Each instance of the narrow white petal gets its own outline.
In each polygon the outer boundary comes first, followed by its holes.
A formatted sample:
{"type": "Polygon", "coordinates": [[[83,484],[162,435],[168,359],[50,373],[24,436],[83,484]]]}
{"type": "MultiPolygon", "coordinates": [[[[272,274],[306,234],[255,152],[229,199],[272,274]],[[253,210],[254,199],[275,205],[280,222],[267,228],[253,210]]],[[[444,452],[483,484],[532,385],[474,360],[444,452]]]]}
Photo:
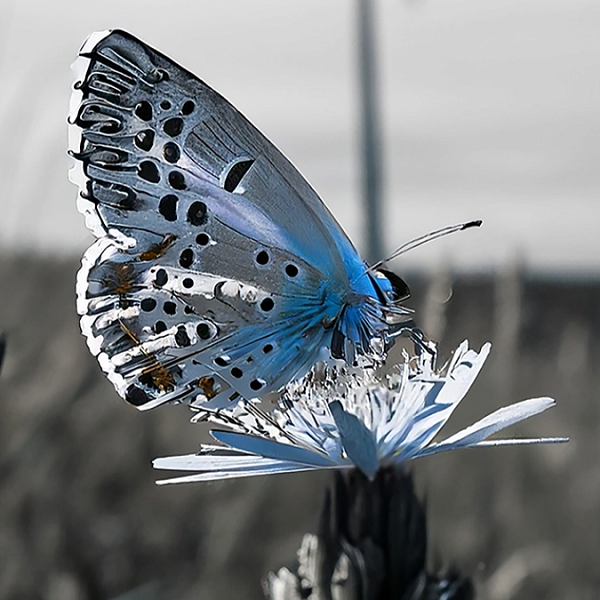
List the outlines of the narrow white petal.
{"type": "Polygon", "coordinates": [[[236,432],[213,430],[210,433],[215,439],[230,447],[244,452],[253,454],[282,461],[287,461],[312,466],[317,466],[326,467],[335,464],[331,458],[315,450],[278,442],[268,439],[236,432]]]}
{"type": "MultiPolygon", "coordinates": [[[[215,481],[254,476],[267,475],[281,473],[307,471],[323,467],[316,467],[294,463],[289,463],[276,461],[275,464],[269,464],[264,466],[257,464],[254,468],[234,469],[212,472],[206,472],[156,481],[158,485],[205,481],[215,481]]],[[[336,469],[338,465],[331,467],[336,469]]]]}
{"type": "Polygon", "coordinates": [[[401,395],[401,408],[408,398],[414,398],[409,404],[405,404],[413,414],[402,414],[403,426],[397,427],[397,432],[384,441],[388,453],[402,447],[402,454],[406,459],[416,455],[433,439],[448,420],[475,380],[489,354],[491,347],[489,343],[484,344],[479,353],[468,348],[468,344],[465,340],[455,352],[445,377],[431,377],[425,382],[430,386],[428,390],[424,385],[425,381],[417,378],[406,382],[401,395]]]}
{"type": "Polygon", "coordinates": [[[542,412],[556,404],[552,398],[537,398],[526,400],[498,410],[441,442],[427,446],[413,456],[424,456],[448,450],[478,445],[491,435],[511,425],[542,412]]]}
{"type": "Polygon", "coordinates": [[[174,470],[203,471],[213,471],[237,469],[246,469],[253,468],[258,465],[266,466],[278,464],[282,462],[275,459],[265,459],[264,457],[239,453],[239,455],[221,456],[217,456],[209,454],[192,454],[188,455],[159,458],[153,461],[153,467],[157,469],[174,470]]]}
{"type": "Polygon", "coordinates": [[[493,447],[500,446],[523,445],[530,445],[552,443],[565,443],[569,441],[569,438],[563,437],[552,437],[548,438],[515,438],[486,440],[473,444],[468,447],[493,447]]]}

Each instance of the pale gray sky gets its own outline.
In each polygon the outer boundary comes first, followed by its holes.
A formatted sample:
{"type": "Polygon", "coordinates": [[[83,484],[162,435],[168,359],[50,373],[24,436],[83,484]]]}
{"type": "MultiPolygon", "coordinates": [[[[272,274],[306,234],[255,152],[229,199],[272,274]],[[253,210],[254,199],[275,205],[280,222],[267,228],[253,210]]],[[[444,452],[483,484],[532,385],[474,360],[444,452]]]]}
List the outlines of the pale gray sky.
{"type": "MultiPolygon", "coordinates": [[[[600,2],[593,0],[376,0],[377,10],[381,101],[385,150],[386,246],[390,249],[408,239],[441,226],[475,218],[484,218],[484,228],[431,244],[399,260],[397,266],[431,267],[441,261],[460,269],[494,269],[519,254],[529,269],[566,272],[572,270],[600,273],[600,167],[600,2]]],[[[81,252],[91,240],[75,207],[76,188],[67,182],[66,120],[71,80],[69,66],[89,32],[110,28],[125,28],[196,73],[247,115],[300,168],[360,248],[361,242],[360,188],[357,158],[355,6],[354,0],[125,0],[38,2],[31,0],[0,0],[0,248],[54,252],[81,252]]]]}

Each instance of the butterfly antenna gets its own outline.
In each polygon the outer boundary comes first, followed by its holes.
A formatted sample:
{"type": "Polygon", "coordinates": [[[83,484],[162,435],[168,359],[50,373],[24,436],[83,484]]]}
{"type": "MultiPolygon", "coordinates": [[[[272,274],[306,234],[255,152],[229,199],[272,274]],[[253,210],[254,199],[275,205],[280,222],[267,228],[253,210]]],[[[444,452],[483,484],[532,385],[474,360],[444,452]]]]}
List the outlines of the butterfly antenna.
{"type": "Polygon", "coordinates": [[[482,220],[475,220],[469,222],[458,224],[453,226],[449,226],[426,234],[416,238],[404,244],[398,248],[389,256],[385,259],[378,262],[368,267],[367,272],[372,272],[376,270],[386,263],[397,257],[426,243],[453,233],[474,227],[478,227],[482,225],[482,220]]]}

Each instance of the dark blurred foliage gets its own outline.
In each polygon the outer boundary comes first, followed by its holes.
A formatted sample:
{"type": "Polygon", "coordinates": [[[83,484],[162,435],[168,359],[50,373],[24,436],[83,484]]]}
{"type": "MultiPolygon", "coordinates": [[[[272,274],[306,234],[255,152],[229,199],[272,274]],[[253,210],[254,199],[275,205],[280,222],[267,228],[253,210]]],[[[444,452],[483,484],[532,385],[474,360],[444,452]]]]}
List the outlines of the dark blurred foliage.
{"type": "MultiPolygon", "coordinates": [[[[0,329],[8,340],[0,385],[0,599],[131,599],[263,598],[260,579],[283,564],[293,565],[303,533],[317,530],[319,509],[330,475],[325,473],[283,475],[223,483],[158,488],[153,482],[163,474],[151,470],[151,458],[191,452],[207,437],[202,425],[190,425],[187,408],[170,407],[142,414],[119,399],[86,348],[79,331],[74,298],[75,261],[62,263],[23,256],[0,260],[0,329]]],[[[429,563],[434,574],[452,566],[474,579],[477,597],[489,599],[596,599],[600,592],[600,575],[596,564],[600,533],[596,525],[600,515],[599,406],[600,283],[596,282],[557,282],[526,277],[515,269],[491,278],[456,278],[445,272],[418,278],[402,273],[414,290],[409,305],[417,309],[420,326],[434,338],[443,339],[441,356],[446,356],[465,337],[477,348],[488,339],[495,345],[480,377],[449,423],[454,431],[508,402],[548,394],[558,399],[558,407],[514,428],[516,435],[569,435],[573,441],[562,446],[469,450],[423,459],[413,464],[418,495],[427,499],[429,563]]]]}

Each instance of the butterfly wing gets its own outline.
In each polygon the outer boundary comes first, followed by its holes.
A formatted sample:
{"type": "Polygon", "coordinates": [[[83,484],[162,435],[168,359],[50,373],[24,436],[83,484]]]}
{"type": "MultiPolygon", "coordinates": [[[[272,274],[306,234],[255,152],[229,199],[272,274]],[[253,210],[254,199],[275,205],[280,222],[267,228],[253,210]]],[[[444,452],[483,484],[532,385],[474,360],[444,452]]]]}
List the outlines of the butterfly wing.
{"type": "Polygon", "coordinates": [[[110,184],[111,198],[93,196],[80,205],[93,232],[100,238],[112,229],[144,227],[150,210],[151,230],[160,233],[171,233],[179,221],[168,214],[174,203],[179,204],[183,197],[207,197],[211,213],[250,238],[287,250],[317,266],[329,277],[346,278],[345,256],[361,265],[352,244],[314,191],[288,160],[224,98],[189,72],[125,32],[115,31],[93,34],[81,50],[79,70],[83,72],[73,103],[72,119],[83,131],[85,150],[79,151],[78,130],[73,131],[75,152],[81,155],[85,179],[76,181],[86,189],[90,179],[97,185],[110,184]],[[156,206],[145,204],[137,190],[155,197],[157,192],[170,191],[178,200],[164,201],[162,229],[155,218],[156,206]]]}
{"type": "Polygon", "coordinates": [[[228,102],[196,77],[125,32],[94,33],[81,50],[71,112],[71,154],[78,160],[70,178],[80,186],[79,206],[88,226],[99,239],[85,254],[78,280],[78,308],[88,344],[120,394],[141,409],[172,401],[217,409],[241,397],[252,398],[277,389],[313,364],[333,333],[326,326],[340,316],[349,294],[364,291],[374,297],[376,293],[352,244],[313,190],[286,158],[228,102]]]}

